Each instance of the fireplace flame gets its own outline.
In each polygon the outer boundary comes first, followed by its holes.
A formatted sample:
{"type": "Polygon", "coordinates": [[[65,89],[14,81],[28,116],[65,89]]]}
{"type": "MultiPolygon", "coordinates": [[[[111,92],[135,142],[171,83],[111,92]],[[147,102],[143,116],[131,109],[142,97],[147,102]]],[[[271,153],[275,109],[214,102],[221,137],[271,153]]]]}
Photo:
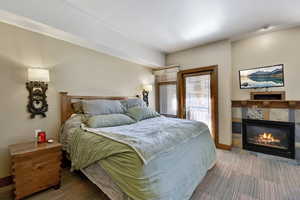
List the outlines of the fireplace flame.
{"type": "Polygon", "coordinates": [[[264,134],[260,134],[258,138],[258,141],[262,143],[269,143],[276,142],[280,142],[280,141],[279,139],[275,139],[273,135],[270,133],[262,133],[264,134]]]}

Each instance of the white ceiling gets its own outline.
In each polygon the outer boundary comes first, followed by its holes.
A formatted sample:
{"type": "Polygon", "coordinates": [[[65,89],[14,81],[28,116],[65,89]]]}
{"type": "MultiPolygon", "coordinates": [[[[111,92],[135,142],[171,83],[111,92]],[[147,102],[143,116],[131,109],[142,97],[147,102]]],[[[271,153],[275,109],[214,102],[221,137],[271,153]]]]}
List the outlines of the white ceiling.
{"type": "MultiPolygon", "coordinates": [[[[296,25],[300,25],[300,0],[118,0],[53,0],[49,1],[31,0],[22,1],[16,0],[7,0],[0,3],[0,8],[2,10],[48,26],[48,29],[53,28],[57,31],[63,32],[91,44],[90,46],[97,46],[98,50],[104,52],[133,61],[144,64],[155,65],[164,65],[164,54],[219,40],[234,38],[250,32],[254,32],[265,25],[270,25],[278,28],[296,25]]],[[[43,32],[44,29],[37,32],[43,32]]],[[[63,37],[59,35],[55,37],[63,37]]]]}

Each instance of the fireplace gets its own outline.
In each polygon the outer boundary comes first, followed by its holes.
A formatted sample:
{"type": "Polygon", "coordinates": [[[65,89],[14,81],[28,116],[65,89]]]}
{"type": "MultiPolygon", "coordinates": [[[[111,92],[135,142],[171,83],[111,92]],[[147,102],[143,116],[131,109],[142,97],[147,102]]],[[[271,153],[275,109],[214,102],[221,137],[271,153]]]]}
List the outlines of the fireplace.
{"type": "Polygon", "coordinates": [[[243,148],[247,150],[259,152],[274,155],[295,159],[295,123],[287,122],[268,121],[262,120],[247,119],[243,119],[242,126],[243,126],[242,130],[243,142],[243,148]]]}

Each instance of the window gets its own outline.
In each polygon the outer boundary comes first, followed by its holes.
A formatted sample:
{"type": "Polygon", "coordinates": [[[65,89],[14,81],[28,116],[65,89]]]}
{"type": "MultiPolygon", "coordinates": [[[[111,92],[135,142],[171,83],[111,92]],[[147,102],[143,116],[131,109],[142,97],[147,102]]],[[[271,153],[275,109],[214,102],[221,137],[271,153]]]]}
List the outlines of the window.
{"type": "Polygon", "coordinates": [[[160,114],[170,117],[177,117],[178,115],[178,111],[177,90],[177,74],[179,71],[179,66],[171,66],[160,69],[154,70],[155,79],[156,83],[156,92],[157,96],[156,100],[157,104],[157,109],[160,114]]]}
{"type": "Polygon", "coordinates": [[[177,86],[176,82],[160,82],[162,83],[158,83],[157,88],[158,86],[158,109],[160,114],[171,117],[176,117],[177,115],[178,102],[177,101],[177,86]]]}
{"type": "Polygon", "coordinates": [[[196,75],[188,76],[183,77],[185,78],[185,106],[186,118],[190,120],[194,120],[203,122],[208,125],[208,126],[211,130],[211,88],[210,84],[211,80],[210,74],[200,74],[196,75]]]}

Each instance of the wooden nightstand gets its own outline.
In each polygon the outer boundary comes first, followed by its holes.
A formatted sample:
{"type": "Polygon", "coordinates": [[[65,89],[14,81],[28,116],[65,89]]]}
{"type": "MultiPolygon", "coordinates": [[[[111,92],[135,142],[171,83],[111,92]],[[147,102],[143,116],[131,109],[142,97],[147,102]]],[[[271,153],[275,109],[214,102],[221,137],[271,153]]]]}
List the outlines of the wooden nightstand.
{"type": "Polygon", "coordinates": [[[61,157],[62,159],[61,149],[62,145],[58,142],[37,144],[34,142],[29,142],[27,143],[17,144],[9,146],[12,164],[12,172],[13,180],[15,187],[15,199],[17,200],[34,193],[54,186],[57,190],[60,186],[61,166],[61,157]]]}

